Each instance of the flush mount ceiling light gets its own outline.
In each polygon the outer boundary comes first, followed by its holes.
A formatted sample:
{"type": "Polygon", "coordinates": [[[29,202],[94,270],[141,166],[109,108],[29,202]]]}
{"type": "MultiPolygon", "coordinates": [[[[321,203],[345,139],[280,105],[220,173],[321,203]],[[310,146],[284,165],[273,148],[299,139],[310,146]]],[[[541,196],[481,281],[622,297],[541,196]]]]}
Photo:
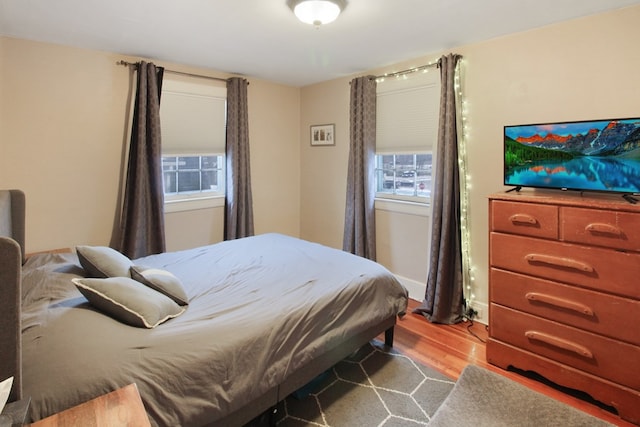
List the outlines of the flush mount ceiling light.
{"type": "Polygon", "coordinates": [[[288,4],[295,14],[302,22],[313,25],[317,27],[334,21],[345,7],[347,2],[344,0],[288,0],[288,4]]]}

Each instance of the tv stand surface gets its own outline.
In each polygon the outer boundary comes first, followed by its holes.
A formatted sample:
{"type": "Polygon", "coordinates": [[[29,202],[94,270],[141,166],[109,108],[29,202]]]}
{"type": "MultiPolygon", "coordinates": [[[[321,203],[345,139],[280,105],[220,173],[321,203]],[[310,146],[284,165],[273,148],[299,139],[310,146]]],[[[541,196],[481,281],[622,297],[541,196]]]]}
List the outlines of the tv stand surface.
{"type": "Polygon", "coordinates": [[[521,186],[516,186],[508,190],[505,191],[508,193],[516,191],[514,192],[520,192],[522,188],[521,186]]]}
{"type": "Polygon", "coordinates": [[[493,194],[489,199],[490,234],[489,313],[489,336],[486,347],[487,362],[505,369],[511,366],[521,370],[533,371],[560,385],[585,392],[598,401],[615,408],[623,419],[640,424],[640,337],[636,328],[628,326],[640,324],[640,289],[637,285],[640,266],[640,204],[632,204],[620,198],[540,194],[526,192],[493,194]]]}

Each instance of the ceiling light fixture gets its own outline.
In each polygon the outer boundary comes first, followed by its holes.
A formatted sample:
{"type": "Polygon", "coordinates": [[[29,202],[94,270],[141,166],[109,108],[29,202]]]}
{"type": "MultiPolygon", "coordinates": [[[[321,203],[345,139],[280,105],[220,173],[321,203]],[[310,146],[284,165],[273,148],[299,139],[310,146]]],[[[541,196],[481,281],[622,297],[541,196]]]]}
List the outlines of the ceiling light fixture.
{"type": "Polygon", "coordinates": [[[300,21],[318,27],[333,22],[346,6],[346,0],[288,0],[288,4],[300,21]]]}

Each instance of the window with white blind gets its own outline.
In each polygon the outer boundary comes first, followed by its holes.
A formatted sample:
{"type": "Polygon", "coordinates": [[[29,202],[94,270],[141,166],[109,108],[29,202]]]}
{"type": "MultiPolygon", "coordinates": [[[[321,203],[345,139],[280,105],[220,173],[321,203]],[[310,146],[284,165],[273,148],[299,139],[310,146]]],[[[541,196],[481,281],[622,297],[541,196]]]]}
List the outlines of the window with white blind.
{"type": "Polygon", "coordinates": [[[432,184],[431,174],[434,163],[432,153],[437,137],[440,89],[440,75],[435,69],[427,69],[427,72],[421,71],[383,80],[377,83],[376,142],[376,197],[380,198],[399,199],[427,203],[430,197],[432,184]]]}
{"type": "Polygon", "coordinates": [[[225,168],[226,100],[226,86],[224,82],[204,78],[176,75],[164,75],[160,111],[162,139],[162,163],[165,203],[172,204],[179,202],[209,199],[225,196],[225,168]]]}

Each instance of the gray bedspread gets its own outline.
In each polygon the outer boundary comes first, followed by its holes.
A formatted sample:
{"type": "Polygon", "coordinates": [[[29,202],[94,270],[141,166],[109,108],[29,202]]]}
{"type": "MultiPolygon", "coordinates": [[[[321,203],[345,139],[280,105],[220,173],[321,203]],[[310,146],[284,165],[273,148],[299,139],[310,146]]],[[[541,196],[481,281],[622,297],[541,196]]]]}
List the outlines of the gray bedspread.
{"type": "Polygon", "coordinates": [[[35,421],[135,381],[153,425],[182,426],[204,425],[236,410],[278,384],[309,361],[333,348],[351,336],[406,310],[407,292],[387,270],[378,264],[335,249],[278,234],[266,234],[194,249],[151,256],[133,261],[137,264],[166,269],[181,279],[189,298],[189,306],[185,313],[153,329],[142,329],[123,324],[92,308],[71,282],[72,278],[85,275],[75,254],[51,254],[33,256],[23,268],[23,369],[24,395],[32,398],[30,413],[35,421]]]}

